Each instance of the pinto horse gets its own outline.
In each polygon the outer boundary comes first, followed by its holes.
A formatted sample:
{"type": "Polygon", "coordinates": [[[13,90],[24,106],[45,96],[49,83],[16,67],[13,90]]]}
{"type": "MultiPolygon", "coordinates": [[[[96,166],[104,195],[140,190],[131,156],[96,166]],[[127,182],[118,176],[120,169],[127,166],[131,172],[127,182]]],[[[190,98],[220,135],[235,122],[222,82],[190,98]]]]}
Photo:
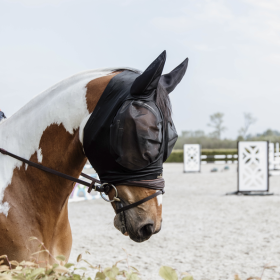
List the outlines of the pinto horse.
{"type": "MultiPolygon", "coordinates": [[[[24,158],[72,176],[78,178],[87,160],[83,147],[83,130],[90,116],[111,79],[124,71],[141,72],[130,68],[108,68],[84,72],[64,80],[37,96],[11,117],[0,122],[0,147],[24,158]]],[[[29,259],[32,253],[37,251],[37,244],[28,241],[28,237],[35,236],[44,243],[53,256],[64,255],[68,259],[70,254],[72,242],[71,230],[68,218],[68,200],[74,186],[73,182],[57,176],[41,171],[10,157],[0,154],[0,255],[5,254],[11,259],[20,261],[29,259]]],[[[160,230],[162,219],[162,194],[126,212],[127,231],[122,233],[137,242],[145,241],[160,230]],[[148,225],[149,230],[143,230],[148,225]]],[[[127,204],[135,202],[155,193],[155,190],[123,184],[117,186],[118,194],[127,204]]],[[[114,223],[116,228],[120,230],[120,215],[116,215],[114,223]]],[[[111,200],[115,194],[111,190],[109,196],[111,200]]]]}

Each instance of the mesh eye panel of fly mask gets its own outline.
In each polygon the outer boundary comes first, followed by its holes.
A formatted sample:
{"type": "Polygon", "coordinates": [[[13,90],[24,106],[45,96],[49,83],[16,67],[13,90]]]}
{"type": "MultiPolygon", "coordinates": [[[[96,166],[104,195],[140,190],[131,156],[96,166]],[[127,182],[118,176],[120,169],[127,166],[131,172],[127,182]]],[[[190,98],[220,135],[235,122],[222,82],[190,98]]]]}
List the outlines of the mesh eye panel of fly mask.
{"type": "Polygon", "coordinates": [[[166,60],[166,52],[164,52],[141,74],[127,70],[125,70],[111,79],[100,99],[94,111],[90,117],[84,129],[84,151],[90,162],[98,174],[102,183],[110,183],[116,185],[126,182],[148,180],[156,180],[162,173],[163,163],[170,154],[174,146],[178,136],[174,125],[170,116],[166,117],[164,106],[160,106],[164,102],[164,98],[168,98],[167,94],[174,90],[183,77],[186,71],[188,63],[188,58],[184,61],[176,68],[168,74],[162,75],[163,68],[166,60]],[[160,96],[163,102],[157,102],[160,96]]]}

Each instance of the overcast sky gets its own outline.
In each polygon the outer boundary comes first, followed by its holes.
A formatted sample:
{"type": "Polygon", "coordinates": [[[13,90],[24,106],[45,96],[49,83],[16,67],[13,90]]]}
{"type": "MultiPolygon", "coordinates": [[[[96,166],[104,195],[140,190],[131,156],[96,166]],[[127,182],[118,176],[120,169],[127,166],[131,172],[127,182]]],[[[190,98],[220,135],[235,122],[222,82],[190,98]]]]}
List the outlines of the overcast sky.
{"type": "Polygon", "coordinates": [[[227,130],[222,136],[235,139],[238,130],[243,124],[243,112],[251,112],[258,120],[251,129],[251,133],[262,132],[268,128],[280,130],[280,70],[280,0],[237,0],[233,1],[211,0],[148,0],[104,0],[100,1],[90,0],[0,0],[0,107],[9,117],[34,96],[61,80],[81,71],[102,67],[121,66],[128,66],[143,70],[165,49],[167,53],[167,61],[164,72],[169,72],[188,56],[190,60],[186,76],[171,96],[173,107],[173,118],[178,131],[187,130],[204,130],[209,133],[212,129],[207,126],[210,114],[217,112],[224,112],[227,130]]]}

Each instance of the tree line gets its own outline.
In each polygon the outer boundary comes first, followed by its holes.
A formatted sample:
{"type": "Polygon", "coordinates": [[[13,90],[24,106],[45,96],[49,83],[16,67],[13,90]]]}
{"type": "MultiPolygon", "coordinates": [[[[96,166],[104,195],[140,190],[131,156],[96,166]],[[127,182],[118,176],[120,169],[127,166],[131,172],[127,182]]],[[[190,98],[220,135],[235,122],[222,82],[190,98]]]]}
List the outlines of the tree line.
{"type": "Polygon", "coordinates": [[[237,148],[237,141],[247,140],[250,141],[259,141],[264,140],[272,142],[280,142],[280,132],[275,130],[268,129],[262,133],[259,133],[255,135],[249,134],[251,126],[255,124],[257,120],[251,113],[244,113],[244,123],[242,127],[238,130],[238,135],[236,139],[222,139],[222,135],[227,129],[224,125],[224,113],[218,112],[210,115],[210,119],[207,125],[213,129],[211,133],[207,134],[203,130],[189,131],[183,131],[176,144],[174,149],[182,149],[184,144],[200,144],[204,149],[233,148],[237,148]]]}

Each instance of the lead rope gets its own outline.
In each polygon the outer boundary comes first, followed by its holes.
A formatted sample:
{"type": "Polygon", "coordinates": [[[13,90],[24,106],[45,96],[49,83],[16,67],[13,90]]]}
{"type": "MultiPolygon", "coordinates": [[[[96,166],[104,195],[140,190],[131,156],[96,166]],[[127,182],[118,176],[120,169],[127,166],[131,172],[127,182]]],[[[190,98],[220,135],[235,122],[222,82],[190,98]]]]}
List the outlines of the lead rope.
{"type": "MultiPolygon", "coordinates": [[[[71,181],[78,183],[87,187],[88,187],[88,193],[90,193],[93,189],[101,194],[101,195],[104,200],[102,193],[106,191],[106,185],[110,186],[114,188],[116,192],[116,196],[114,197],[113,201],[120,201],[118,197],[117,199],[117,193],[118,195],[117,189],[112,184],[104,183],[103,184],[98,180],[86,174],[82,173],[80,175],[92,181],[91,183],[82,180],[60,172],[44,166],[30,161],[18,156],[11,153],[1,148],[0,149],[0,153],[4,154],[2,155],[7,155],[11,157],[21,161],[31,166],[41,170],[58,176],[71,181]]],[[[105,199],[107,202],[108,200],[105,199]]]]}

